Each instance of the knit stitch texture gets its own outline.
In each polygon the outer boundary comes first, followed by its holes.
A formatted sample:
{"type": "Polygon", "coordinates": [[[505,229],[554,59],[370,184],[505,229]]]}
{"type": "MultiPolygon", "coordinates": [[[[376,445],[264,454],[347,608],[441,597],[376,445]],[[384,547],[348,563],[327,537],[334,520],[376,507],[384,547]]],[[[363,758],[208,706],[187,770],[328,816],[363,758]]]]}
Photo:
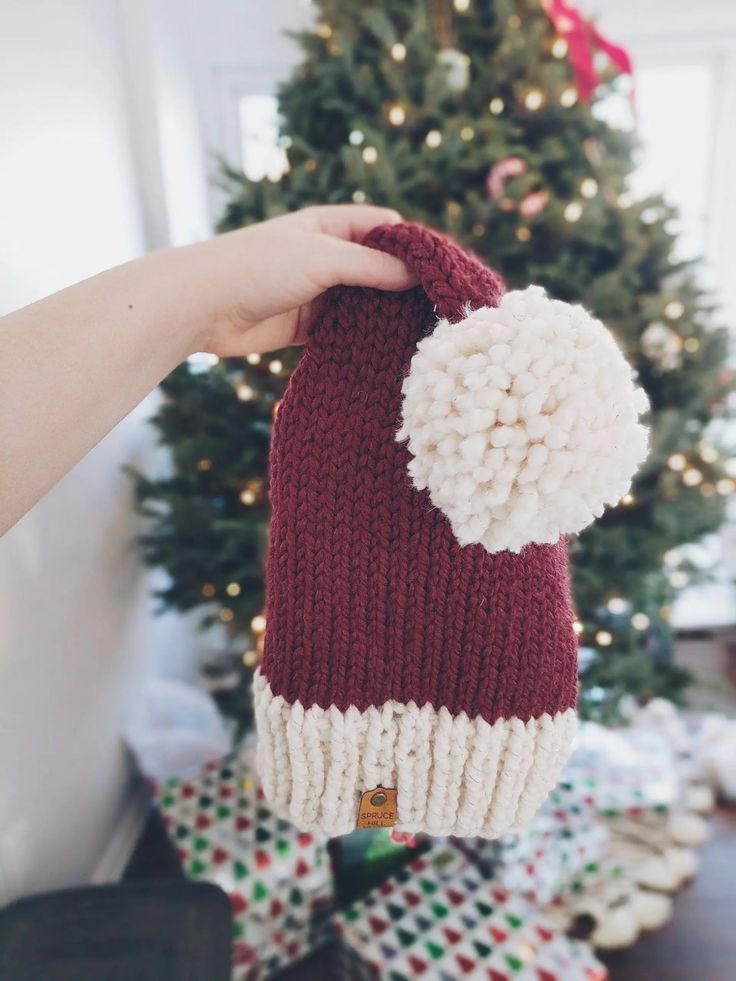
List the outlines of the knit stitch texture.
{"type": "MultiPolygon", "coordinates": [[[[284,396],[275,421],[270,462],[271,526],[267,567],[266,638],[257,691],[269,702],[257,707],[260,735],[275,724],[267,716],[296,706],[298,719],[311,708],[342,713],[384,712],[389,741],[396,738],[392,706],[410,705],[489,725],[508,719],[518,725],[571,714],[577,691],[576,637],[573,628],[566,541],[491,554],[479,544],[460,546],[446,517],[432,505],[426,491],[416,491],[407,471],[410,453],[395,437],[400,425],[403,381],[418,342],[433,330],[439,317],[458,322],[467,307],[497,306],[505,290],[501,278],[447,239],[413,223],[375,228],[365,243],[403,259],[415,273],[420,285],[404,294],[343,286],[331,289],[284,396]]],[[[319,759],[304,762],[321,795],[341,751],[323,734],[331,716],[322,713],[319,759]]],[[[343,816],[339,827],[315,813],[307,821],[289,796],[291,775],[281,782],[279,809],[299,825],[337,832],[349,829],[343,816]]],[[[265,739],[260,769],[290,768],[289,749],[265,739]]],[[[349,809],[367,787],[356,781],[341,790],[349,809]]],[[[390,745],[382,778],[400,782],[401,765],[392,766],[390,745]]],[[[416,817],[398,824],[417,828],[424,823],[416,817]]],[[[472,737],[458,766],[460,782],[472,737]]],[[[480,819],[460,833],[482,831],[480,819]]],[[[555,766],[545,780],[545,794],[554,781],[555,766]]],[[[512,824],[518,808],[511,806],[506,828],[512,824]]]]}

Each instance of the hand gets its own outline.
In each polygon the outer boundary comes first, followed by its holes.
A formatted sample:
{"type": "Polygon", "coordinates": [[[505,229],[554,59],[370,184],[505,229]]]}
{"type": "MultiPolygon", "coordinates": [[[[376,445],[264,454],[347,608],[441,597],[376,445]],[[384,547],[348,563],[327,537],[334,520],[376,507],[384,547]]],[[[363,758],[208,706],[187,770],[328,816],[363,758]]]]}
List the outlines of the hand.
{"type": "Polygon", "coordinates": [[[306,340],[306,331],[318,310],[320,293],[337,284],[375,287],[387,290],[406,290],[417,282],[398,259],[358,243],[375,225],[401,222],[401,216],[393,210],[369,206],[335,205],[309,208],[216,237],[210,241],[189,247],[195,254],[196,279],[204,285],[206,310],[197,348],[224,357],[266,352],[306,340]]]}

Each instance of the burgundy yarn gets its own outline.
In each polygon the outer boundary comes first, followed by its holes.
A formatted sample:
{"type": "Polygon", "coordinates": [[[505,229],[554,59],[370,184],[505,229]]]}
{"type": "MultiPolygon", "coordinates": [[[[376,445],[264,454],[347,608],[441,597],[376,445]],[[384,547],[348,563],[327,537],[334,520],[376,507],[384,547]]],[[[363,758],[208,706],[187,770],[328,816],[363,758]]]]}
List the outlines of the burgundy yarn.
{"type": "Polygon", "coordinates": [[[365,243],[401,258],[414,270],[421,285],[401,294],[345,286],[331,290],[284,396],[275,422],[270,460],[271,526],[267,567],[266,636],[262,670],[275,695],[310,706],[366,709],[391,699],[480,716],[491,724],[500,718],[528,719],[574,707],[577,688],[576,639],[573,628],[566,543],[527,546],[521,553],[490,554],[480,545],[460,547],[445,516],[433,507],[426,492],[416,492],[407,473],[408,449],[394,440],[400,421],[401,386],[418,341],[433,329],[438,317],[459,320],[464,306],[496,306],[504,292],[502,279],[448,240],[416,224],[403,224],[375,229],[365,243]]]}

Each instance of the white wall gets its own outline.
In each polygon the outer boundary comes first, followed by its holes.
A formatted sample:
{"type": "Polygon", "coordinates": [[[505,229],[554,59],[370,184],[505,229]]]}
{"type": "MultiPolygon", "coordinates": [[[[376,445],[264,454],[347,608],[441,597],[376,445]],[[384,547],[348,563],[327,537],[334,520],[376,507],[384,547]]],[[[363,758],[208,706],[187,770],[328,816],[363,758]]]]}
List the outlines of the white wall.
{"type": "MultiPolygon", "coordinates": [[[[0,542],[0,901],[25,893],[87,880],[108,841],[129,790],[127,766],[118,736],[120,718],[143,673],[165,659],[168,670],[189,670],[192,642],[190,624],[173,617],[152,620],[145,579],[131,541],[136,530],[130,506],[130,488],[120,465],[145,454],[151,439],[143,407],[123,422],[0,542]]],[[[0,25],[0,314],[141,253],[147,245],[137,162],[132,154],[115,0],[3,0],[0,25]]]]}

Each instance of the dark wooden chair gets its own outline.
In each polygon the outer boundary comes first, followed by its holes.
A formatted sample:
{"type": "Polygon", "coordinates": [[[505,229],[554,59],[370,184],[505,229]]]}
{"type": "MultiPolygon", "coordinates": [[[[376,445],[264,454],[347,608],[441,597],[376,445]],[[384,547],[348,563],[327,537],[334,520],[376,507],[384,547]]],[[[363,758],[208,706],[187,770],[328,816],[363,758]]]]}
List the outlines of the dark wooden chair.
{"type": "Polygon", "coordinates": [[[4,981],[228,981],[231,969],[232,937],[232,916],[229,900],[223,891],[211,884],[176,880],[168,881],[142,881],[58,891],[22,899],[0,910],[0,978],[4,981]]]}

